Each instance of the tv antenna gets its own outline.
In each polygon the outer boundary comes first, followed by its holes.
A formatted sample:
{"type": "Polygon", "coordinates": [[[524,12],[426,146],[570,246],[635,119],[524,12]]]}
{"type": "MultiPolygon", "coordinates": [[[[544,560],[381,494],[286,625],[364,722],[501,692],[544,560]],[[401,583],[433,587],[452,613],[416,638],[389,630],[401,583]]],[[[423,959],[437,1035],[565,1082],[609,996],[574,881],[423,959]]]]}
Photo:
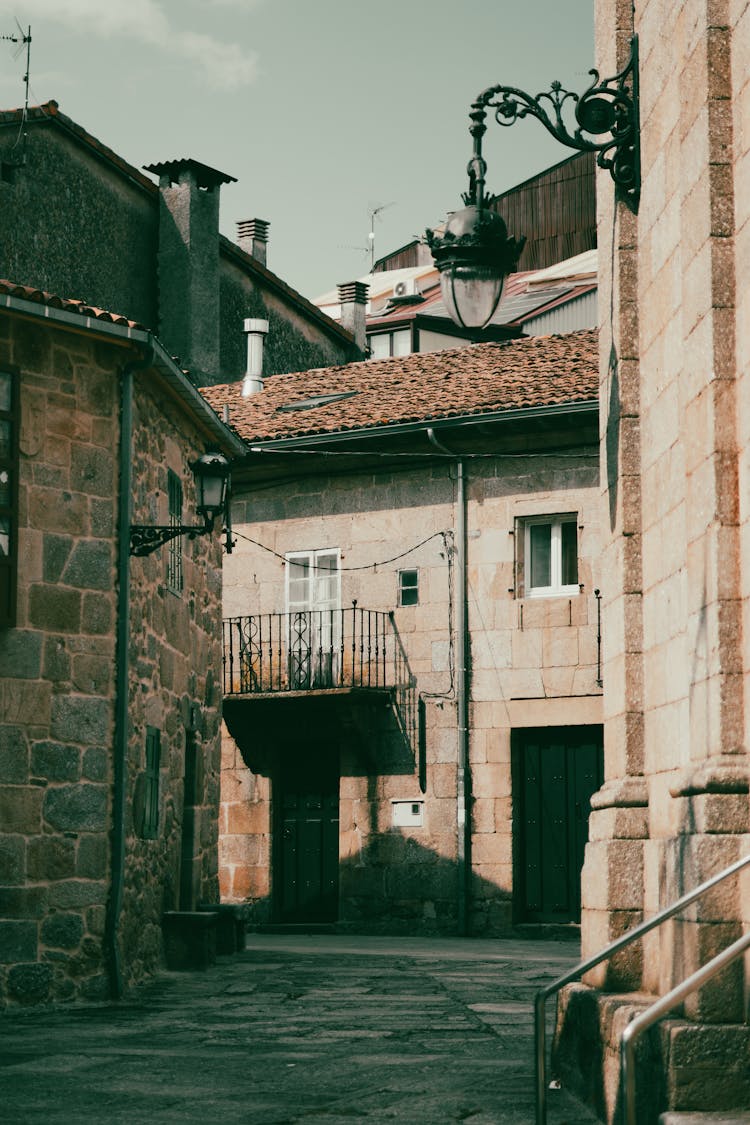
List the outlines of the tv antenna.
{"type": "Polygon", "coordinates": [[[22,112],[21,127],[17,138],[11,150],[12,155],[20,143],[21,147],[20,155],[6,159],[5,163],[21,164],[25,162],[27,135],[27,126],[29,103],[30,77],[30,53],[32,40],[30,24],[25,33],[17,18],[15,19],[19,34],[5,35],[0,35],[0,40],[7,41],[18,45],[16,50],[12,52],[13,60],[17,59],[25,49],[26,53],[25,73],[22,80],[25,87],[24,107],[22,112]]]}
{"type": "Polygon", "coordinates": [[[370,210],[370,231],[368,237],[369,241],[370,259],[370,273],[374,273],[375,255],[375,219],[380,213],[389,207],[395,205],[395,200],[391,202],[374,206],[370,210]]]}

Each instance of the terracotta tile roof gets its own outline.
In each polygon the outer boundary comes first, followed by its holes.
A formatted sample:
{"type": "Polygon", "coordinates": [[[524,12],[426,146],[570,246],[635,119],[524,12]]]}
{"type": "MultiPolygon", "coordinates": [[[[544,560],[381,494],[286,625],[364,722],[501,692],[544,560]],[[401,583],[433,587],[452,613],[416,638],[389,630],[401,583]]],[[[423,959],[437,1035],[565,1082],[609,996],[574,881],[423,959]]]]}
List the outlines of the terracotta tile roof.
{"type": "Polygon", "coordinates": [[[243,399],[240,382],[204,388],[202,392],[219,416],[227,404],[232,427],[248,442],[340,432],[528,408],[596,401],[598,393],[598,346],[596,330],[585,330],[562,335],[526,338],[502,343],[491,343],[269,377],[262,392],[243,399]],[[319,396],[346,396],[306,409],[288,407],[319,396]]]}
{"type": "Polygon", "coordinates": [[[19,284],[0,278],[0,296],[9,296],[23,299],[35,303],[71,312],[79,313],[83,316],[106,322],[137,329],[143,329],[142,325],[121,315],[87,304],[84,300],[69,298],[64,298],[33,287],[19,284]]]}

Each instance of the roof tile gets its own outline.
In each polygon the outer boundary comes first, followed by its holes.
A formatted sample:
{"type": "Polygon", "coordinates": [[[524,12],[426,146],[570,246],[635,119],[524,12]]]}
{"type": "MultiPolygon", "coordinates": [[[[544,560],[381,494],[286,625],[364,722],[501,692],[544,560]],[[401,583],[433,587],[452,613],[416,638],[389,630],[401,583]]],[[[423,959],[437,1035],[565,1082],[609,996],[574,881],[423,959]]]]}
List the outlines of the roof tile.
{"type": "Polygon", "coordinates": [[[241,382],[204,388],[202,393],[218,414],[228,405],[232,427],[249,442],[383,427],[392,424],[425,421],[535,407],[595,401],[598,393],[598,346],[596,330],[583,330],[562,335],[529,337],[507,342],[479,344],[445,351],[425,353],[269,377],[262,392],[243,399],[241,382]],[[335,395],[352,390],[357,394],[305,409],[288,410],[289,405],[318,396],[335,395]]]}

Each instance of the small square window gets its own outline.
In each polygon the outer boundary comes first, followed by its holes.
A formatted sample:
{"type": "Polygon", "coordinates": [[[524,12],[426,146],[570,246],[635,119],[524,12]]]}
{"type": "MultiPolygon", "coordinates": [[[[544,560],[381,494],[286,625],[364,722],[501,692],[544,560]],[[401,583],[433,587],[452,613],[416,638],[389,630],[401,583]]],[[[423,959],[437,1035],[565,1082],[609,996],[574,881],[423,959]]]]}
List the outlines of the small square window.
{"type": "Polygon", "coordinates": [[[418,570],[405,570],[399,571],[399,606],[413,606],[418,604],[419,598],[418,582],[419,574],[418,570]]]}
{"type": "Polygon", "coordinates": [[[571,513],[563,515],[530,517],[518,521],[516,530],[517,570],[517,595],[531,597],[572,595],[580,593],[578,578],[578,535],[577,514],[571,513]]]}

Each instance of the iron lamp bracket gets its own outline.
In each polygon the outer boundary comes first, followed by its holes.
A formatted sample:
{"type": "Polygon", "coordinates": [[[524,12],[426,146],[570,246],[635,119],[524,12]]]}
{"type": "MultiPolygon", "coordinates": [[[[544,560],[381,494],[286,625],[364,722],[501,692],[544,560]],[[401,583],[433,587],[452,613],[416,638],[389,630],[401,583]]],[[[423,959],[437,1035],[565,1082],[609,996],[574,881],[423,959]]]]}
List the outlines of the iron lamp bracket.
{"type": "Polygon", "coordinates": [[[499,125],[507,127],[528,116],[534,116],[562,145],[581,151],[596,152],[598,166],[609,171],[616,186],[617,195],[633,212],[637,212],[640,192],[640,171],[638,97],[638,41],[635,35],[631,40],[630,58],[621,72],[601,81],[598,70],[592,69],[593,82],[581,95],[563,88],[560,82],[553,82],[550,90],[534,97],[514,87],[497,84],[485,90],[472,105],[470,133],[474,139],[474,154],[468,166],[470,189],[464,198],[467,204],[483,205],[486,165],[482,156],[481,145],[488,110],[492,110],[499,125]]]}

